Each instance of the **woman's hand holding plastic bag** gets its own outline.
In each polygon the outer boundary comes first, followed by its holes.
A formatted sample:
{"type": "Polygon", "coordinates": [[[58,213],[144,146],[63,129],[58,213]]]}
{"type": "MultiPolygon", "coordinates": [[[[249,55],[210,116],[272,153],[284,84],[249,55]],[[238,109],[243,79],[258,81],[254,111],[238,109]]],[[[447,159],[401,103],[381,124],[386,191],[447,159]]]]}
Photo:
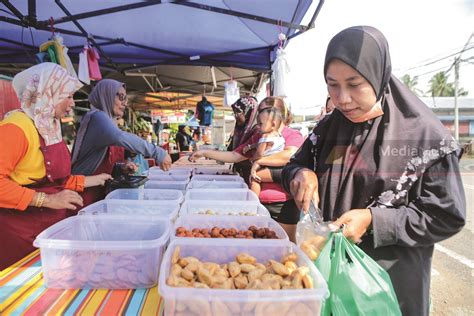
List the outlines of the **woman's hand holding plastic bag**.
{"type": "Polygon", "coordinates": [[[321,315],[326,316],[332,315],[336,316],[363,315],[401,315],[398,302],[388,273],[358,247],[352,243],[344,236],[342,232],[331,233],[326,244],[322,250],[315,264],[327,282],[330,294],[329,298],[325,302],[322,309],[321,315]]]}

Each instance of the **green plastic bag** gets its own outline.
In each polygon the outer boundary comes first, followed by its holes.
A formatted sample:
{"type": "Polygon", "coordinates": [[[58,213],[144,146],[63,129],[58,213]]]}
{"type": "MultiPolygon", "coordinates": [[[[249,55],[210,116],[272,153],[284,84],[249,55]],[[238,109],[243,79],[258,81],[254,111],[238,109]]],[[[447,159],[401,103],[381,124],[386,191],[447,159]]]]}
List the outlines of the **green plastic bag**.
{"type": "Polygon", "coordinates": [[[388,273],[358,247],[346,239],[341,232],[331,234],[326,244],[315,263],[328,284],[330,295],[322,306],[321,315],[326,316],[332,315],[336,316],[355,315],[401,315],[399,305],[388,273]]]}

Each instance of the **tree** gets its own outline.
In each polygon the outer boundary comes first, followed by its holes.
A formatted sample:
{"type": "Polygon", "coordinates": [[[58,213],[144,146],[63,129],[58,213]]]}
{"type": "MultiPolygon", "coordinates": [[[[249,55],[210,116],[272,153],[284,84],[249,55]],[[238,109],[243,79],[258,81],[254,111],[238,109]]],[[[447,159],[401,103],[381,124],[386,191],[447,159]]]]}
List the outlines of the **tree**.
{"type": "MultiPolygon", "coordinates": [[[[430,93],[432,97],[454,97],[455,93],[454,83],[449,83],[447,74],[444,72],[439,72],[434,75],[429,81],[430,87],[429,93],[430,93]]],[[[458,88],[458,96],[465,96],[469,93],[466,91],[462,88],[458,88]]]]}
{"type": "Polygon", "coordinates": [[[430,96],[434,97],[448,96],[448,77],[445,72],[438,72],[431,78],[429,82],[430,86],[430,90],[428,92],[432,95],[430,96]]]}
{"type": "Polygon", "coordinates": [[[401,77],[402,82],[414,93],[418,96],[419,96],[423,94],[423,91],[419,89],[416,87],[418,84],[418,76],[411,77],[410,75],[406,74],[405,75],[401,77]]]}

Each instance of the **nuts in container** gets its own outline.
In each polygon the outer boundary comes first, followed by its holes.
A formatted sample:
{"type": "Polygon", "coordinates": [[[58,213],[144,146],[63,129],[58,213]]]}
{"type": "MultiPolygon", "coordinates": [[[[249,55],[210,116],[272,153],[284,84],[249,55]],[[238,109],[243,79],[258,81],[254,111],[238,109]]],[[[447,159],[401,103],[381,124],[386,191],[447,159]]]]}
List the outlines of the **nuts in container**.
{"type": "Polygon", "coordinates": [[[246,253],[241,253],[236,256],[234,261],[224,264],[219,264],[212,262],[202,262],[198,259],[190,256],[186,257],[180,257],[180,248],[176,247],[172,256],[170,273],[166,281],[167,285],[173,287],[201,288],[206,289],[247,290],[276,290],[299,289],[310,289],[314,288],[313,280],[309,272],[309,267],[297,265],[298,256],[294,253],[290,253],[282,257],[280,261],[268,260],[265,264],[257,262],[256,258],[246,253]]]}
{"type": "Polygon", "coordinates": [[[249,216],[254,216],[258,215],[254,212],[230,212],[223,214],[209,209],[205,211],[200,211],[195,214],[204,215],[228,215],[249,216]]]}
{"type": "Polygon", "coordinates": [[[184,237],[207,238],[229,238],[252,239],[278,239],[277,235],[275,231],[269,228],[258,228],[255,226],[251,226],[246,230],[239,230],[235,228],[220,228],[215,226],[211,228],[199,228],[187,229],[184,227],[177,227],[175,234],[178,237],[184,237]]]}

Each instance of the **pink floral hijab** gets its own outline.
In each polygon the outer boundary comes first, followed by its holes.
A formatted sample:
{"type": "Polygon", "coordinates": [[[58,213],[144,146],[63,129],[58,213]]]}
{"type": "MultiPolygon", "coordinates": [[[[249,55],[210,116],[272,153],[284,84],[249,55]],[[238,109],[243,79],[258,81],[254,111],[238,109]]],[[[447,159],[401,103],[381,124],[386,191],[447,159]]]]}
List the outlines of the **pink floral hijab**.
{"type": "Polygon", "coordinates": [[[77,78],[70,76],[66,70],[57,64],[51,63],[42,63],[31,67],[17,74],[14,78],[12,83],[21,104],[22,111],[30,117],[34,122],[34,124],[47,145],[52,145],[62,141],[62,135],[61,131],[60,120],[55,117],[55,111],[56,105],[71,93],[73,93],[83,86],[77,78]]]}

